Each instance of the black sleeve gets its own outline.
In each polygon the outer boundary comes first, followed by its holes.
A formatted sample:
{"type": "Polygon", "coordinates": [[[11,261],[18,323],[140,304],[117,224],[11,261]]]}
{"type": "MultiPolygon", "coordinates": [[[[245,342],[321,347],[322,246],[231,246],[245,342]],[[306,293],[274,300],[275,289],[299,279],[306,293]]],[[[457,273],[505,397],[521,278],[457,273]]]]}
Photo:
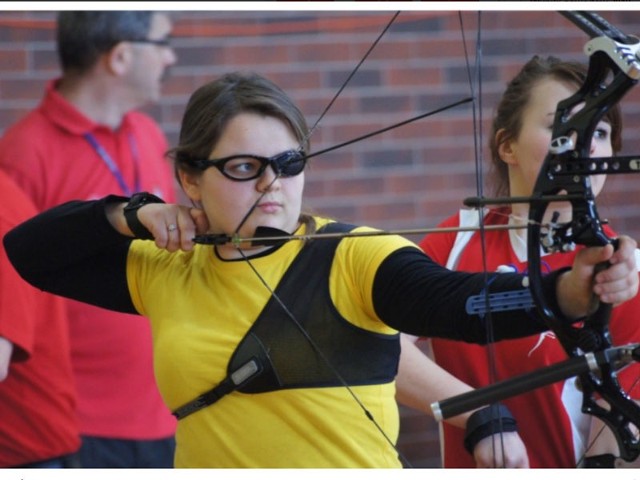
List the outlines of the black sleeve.
{"type": "MultiPolygon", "coordinates": [[[[415,335],[445,338],[483,344],[488,343],[485,319],[475,314],[469,315],[465,309],[467,298],[484,292],[486,281],[485,273],[470,273],[451,271],[439,265],[422,252],[414,248],[402,248],[384,260],[376,274],[373,287],[373,300],[376,313],[388,325],[400,331],[415,335]]],[[[522,337],[549,330],[542,319],[534,312],[516,310],[504,312],[493,312],[485,318],[491,318],[495,340],[522,337]]],[[[490,293],[523,289],[523,276],[518,274],[501,273],[489,275],[495,276],[490,283],[490,293]]],[[[555,285],[560,269],[544,277],[544,297],[552,299],[551,305],[555,313],[560,311],[555,298],[555,285]]],[[[559,318],[565,318],[559,313],[559,318]]]]}
{"type": "Polygon", "coordinates": [[[17,226],[6,234],[3,240],[7,255],[19,274],[29,283],[41,290],[108,309],[128,313],[136,313],[128,289],[126,275],[126,259],[132,238],[120,235],[109,223],[105,214],[105,207],[109,202],[126,201],[126,198],[111,196],[104,199],[95,201],[72,201],[50,209],[17,226]]]}

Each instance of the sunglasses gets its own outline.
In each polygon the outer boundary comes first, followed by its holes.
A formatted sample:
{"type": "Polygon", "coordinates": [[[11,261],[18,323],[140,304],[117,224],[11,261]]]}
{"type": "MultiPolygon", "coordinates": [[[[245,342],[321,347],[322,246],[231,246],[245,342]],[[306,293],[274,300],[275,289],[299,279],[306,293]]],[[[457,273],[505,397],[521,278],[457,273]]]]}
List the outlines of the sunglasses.
{"type": "Polygon", "coordinates": [[[306,166],[307,158],[304,151],[300,150],[289,150],[270,157],[265,157],[248,154],[241,154],[213,160],[209,159],[192,159],[191,163],[197,168],[204,170],[210,167],[215,167],[226,177],[235,181],[247,181],[258,178],[262,175],[268,166],[271,166],[275,173],[280,177],[292,177],[301,173],[306,166]]]}

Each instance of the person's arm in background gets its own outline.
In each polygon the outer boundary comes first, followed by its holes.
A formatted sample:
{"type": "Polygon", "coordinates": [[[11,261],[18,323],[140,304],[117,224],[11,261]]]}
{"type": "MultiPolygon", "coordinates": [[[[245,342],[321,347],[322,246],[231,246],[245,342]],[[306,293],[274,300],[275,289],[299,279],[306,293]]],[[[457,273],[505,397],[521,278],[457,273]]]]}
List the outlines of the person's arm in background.
{"type": "MultiPolygon", "coordinates": [[[[473,390],[473,388],[458,379],[432,361],[416,344],[416,337],[401,334],[401,351],[398,374],[396,378],[396,400],[401,404],[433,416],[431,403],[473,390]]],[[[473,454],[477,467],[482,468],[498,467],[515,468],[528,468],[529,464],[525,446],[517,432],[507,432],[487,437],[478,442],[474,449],[473,454]],[[504,451],[504,461],[502,457],[504,451]]],[[[465,429],[467,421],[473,412],[469,412],[447,419],[448,423],[460,428],[465,429]]]]}

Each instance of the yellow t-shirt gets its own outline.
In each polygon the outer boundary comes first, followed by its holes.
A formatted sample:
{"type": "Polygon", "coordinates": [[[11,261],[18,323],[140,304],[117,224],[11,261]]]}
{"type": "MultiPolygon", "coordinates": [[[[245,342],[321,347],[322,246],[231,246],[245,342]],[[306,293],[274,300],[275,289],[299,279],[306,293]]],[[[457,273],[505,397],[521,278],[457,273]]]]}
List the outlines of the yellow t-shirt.
{"type": "MultiPolygon", "coordinates": [[[[174,410],[209,390],[225,377],[228,362],[238,344],[263,309],[271,294],[248,264],[244,260],[228,261],[219,259],[211,246],[197,245],[192,252],[171,253],[159,249],[150,241],[134,241],[130,250],[127,267],[130,292],[137,310],[151,320],[154,345],[154,365],[160,391],[169,408],[174,410]]],[[[186,417],[178,423],[175,467],[283,468],[400,467],[397,454],[344,386],[321,388],[299,388],[256,394],[231,393],[214,404],[186,417]]],[[[373,309],[371,295],[376,270],[382,261],[395,250],[413,244],[400,236],[344,238],[337,248],[330,276],[330,295],[340,314],[356,326],[381,334],[394,335],[396,331],[381,323],[373,309]]],[[[397,439],[399,423],[395,394],[395,383],[351,388],[392,442],[397,439]]],[[[290,241],[269,254],[256,257],[250,261],[271,289],[275,289],[279,281],[303,246],[302,242],[290,241]]],[[[315,218],[319,227],[328,222],[324,219],[315,218]]]]}

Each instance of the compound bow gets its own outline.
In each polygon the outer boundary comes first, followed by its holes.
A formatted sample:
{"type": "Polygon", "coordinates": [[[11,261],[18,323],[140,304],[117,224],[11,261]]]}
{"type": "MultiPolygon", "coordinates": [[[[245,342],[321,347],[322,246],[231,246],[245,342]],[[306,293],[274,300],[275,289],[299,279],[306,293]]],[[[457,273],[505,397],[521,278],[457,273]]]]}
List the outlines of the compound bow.
{"type": "Polygon", "coordinates": [[[579,325],[568,325],[554,316],[541,287],[542,269],[540,245],[547,252],[570,251],[577,245],[593,246],[616,245],[616,240],[607,236],[597,210],[590,176],[598,174],[614,174],[640,171],[640,159],[633,157],[589,158],[590,146],[595,129],[604,116],[640,79],[640,39],[624,34],[597,14],[585,12],[560,12],[592,37],[584,49],[589,58],[589,68],[583,85],[574,95],[558,104],[554,119],[551,144],[530,197],[505,199],[467,198],[466,205],[480,206],[498,203],[526,202],[530,204],[528,233],[529,285],[534,302],[540,314],[557,337],[570,358],[567,362],[437,403],[432,406],[437,417],[446,418],[494,401],[578,374],[583,396],[582,412],[596,416],[609,426],[616,438],[622,460],[633,461],[640,455],[640,441],[636,433],[640,428],[640,408],[619,385],[616,371],[629,363],[640,359],[640,346],[635,344],[621,347],[613,347],[609,333],[610,304],[600,303],[595,311],[579,325]],[[555,223],[543,228],[541,223],[550,203],[560,199],[571,203],[573,216],[567,223],[555,223]],[[599,397],[607,402],[606,407],[597,402],[599,397]]]}

